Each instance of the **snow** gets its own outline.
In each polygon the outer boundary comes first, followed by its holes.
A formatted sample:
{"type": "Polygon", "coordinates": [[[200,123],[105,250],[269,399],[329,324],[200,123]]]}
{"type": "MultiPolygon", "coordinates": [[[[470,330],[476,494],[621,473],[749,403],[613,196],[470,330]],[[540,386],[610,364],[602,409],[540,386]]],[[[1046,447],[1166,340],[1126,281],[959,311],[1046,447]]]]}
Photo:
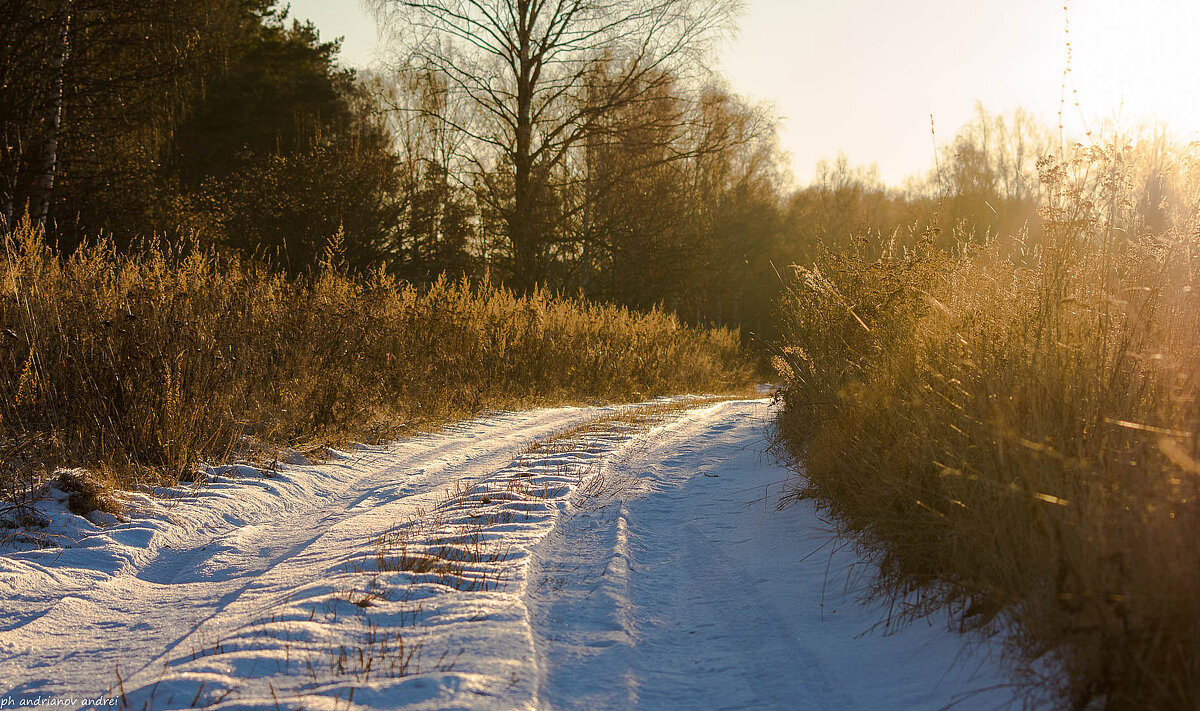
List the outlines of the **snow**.
{"type": "Polygon", "coordinates": [[[1014,702],[1013,695],[1004,685],[994,645],[969,646],[968,640],[931,621],[888,635],[877,624],[887,616],[883,607],[857,605],[871,570],[805,503],[778,510],[780,483],[788,475],[765,455],[764,429],[768,407],[762,402],[738,402],[689,414],[657,434],[635,457],[614,463],[612,476],[636,476],[636,490],[603,507],[568,514],[538,552],[530,597],[539,643],[539,698],[555,709],[626,708],[688,708],[937,709],[959,700],[961,708],[999,708],[1014,702]]]}
{"type": "Polygon", "coordinates": [[[126,520],[89,521],[65,510],[65,494],[52,489],[37,509],[51,522],[43,533],[56,547],[12,546],[0,556],[0,702],[104,697],[134,708],[307,709],[882,708],[999,708],[1013,701],[991,642],[968,639],[933,621],[884,635],[880,606],[856,604],[871,570],[807,505],[775,507],[786,472],[765,453],[764,432],[773,411],[769,400],[727,402],[681,398],[640,425],[617,416],[629,407],[558,408],[491,415],[390,445],[338,452],[325,464],[284,464],[275,473],[244,466],[213,469],[205,485],[125,495],[126,520]]]}

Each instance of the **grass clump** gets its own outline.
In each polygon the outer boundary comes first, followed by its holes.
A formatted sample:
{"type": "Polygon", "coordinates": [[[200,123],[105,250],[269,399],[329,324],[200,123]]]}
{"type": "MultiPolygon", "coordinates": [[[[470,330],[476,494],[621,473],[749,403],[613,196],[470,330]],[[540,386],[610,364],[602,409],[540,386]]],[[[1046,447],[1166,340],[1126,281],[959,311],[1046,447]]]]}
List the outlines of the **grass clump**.
{"type": "Polygon", "coordinates": [[[108,492],[102,484],[82,470],[67,470],[59,473],[55,480],[58,488],[68,494],[67,506],[71,512],[83,516],[96,511],[113,514],[123,513],[123,508],[108,492]]]}
{"type": "Polygon", "coordinates": [[[258,264],[198,251],[157,247],[138,254],[118,254],[104,242],[63,259],[49,248],[39,231],[25,223],[3,239],[0,269],[0,449],[5,455],[0,494],[17,501],[58,466],[87,466],[123,486],[175,482],[198,462],[223,460],[248,441],[297,446],[381,439],[405,428],[472,414],[482,409],[579,400],[625,400],[686,391],[728,391],[746,386],[751,376],[734,331],[690,329],[663,311],[641,313],[536,291],[522,297],[494,284],[444,281],[422,290],[379,271],[357,276],[340,266],[335,248],[311,274],[291,279],[258,264]]]}
{"type": "Polygon", "coordinates": [[[1200,398],[1200,225],[1192,202],[1173,226],[1152,233],[1129,196],[1130,152],[1116,148],[1087,151],[1068,163],[1042,162],[1042,177],[1051,197],[1042,214],[1044,238],[1035,244],[1017,241],[966,247],[954,258],[919,245],[869,260],[855,252],[823,255],[811,268],[800,269],[778,312],[785,338],[775,362],[786,382],[779,433],[805,471],[792,496],[813,499],[880,561],[877,594],[895,599],[908,617],[947,608],[964,628],[988,628],[998,621],[1009,631],[1018,680],[1055,693],[1064,708],[1200,709],[1200,398]]]}

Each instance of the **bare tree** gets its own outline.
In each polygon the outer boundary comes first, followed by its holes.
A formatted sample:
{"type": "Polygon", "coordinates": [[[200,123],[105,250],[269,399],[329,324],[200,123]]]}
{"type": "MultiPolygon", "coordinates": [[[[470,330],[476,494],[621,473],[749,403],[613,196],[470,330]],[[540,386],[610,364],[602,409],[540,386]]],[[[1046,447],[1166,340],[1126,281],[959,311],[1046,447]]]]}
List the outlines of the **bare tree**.
{"type": "Polygon", "coordinates": [[[598,118],[618,107],[626,107],[657,94],[662,83],[684,75],[697,66],[721,30],[728,27],[740,6],[740,0],[376,0],[382,22],[404,29],[404,42],[420,63],[446,77],[452,88],[469,98],[476,108],[475,119],[456,124],[480,150],[472,158],[478,173],[502,176],[501,181],[488,181],[493,205],[503,217],[513,261],[513,286],[526,289],[544,277],[547,217],[538,213],[546,201],[548,177],[560,173],[569,153],[597,124],[598,118]],[[597,73],[596,63],[604,63],[606,71],[597,73]]]}

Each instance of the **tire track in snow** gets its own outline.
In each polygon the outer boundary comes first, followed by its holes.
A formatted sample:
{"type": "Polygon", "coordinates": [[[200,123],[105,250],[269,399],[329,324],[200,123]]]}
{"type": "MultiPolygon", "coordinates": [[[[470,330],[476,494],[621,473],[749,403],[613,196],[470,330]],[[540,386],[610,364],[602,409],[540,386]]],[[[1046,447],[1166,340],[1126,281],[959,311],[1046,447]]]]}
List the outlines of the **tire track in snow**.
{"type": "MultiPolygon", "coordinates": [[[[528,554],[553,526],[568,495],[598,468],[637,439],[643,426],[620,418],[591,422],[581,429],[555,435],[472,484],[460,481],[418,497],[428,505],[406,521],[394,511],[372,511],[376,523],[351,527],[360,540],[345,540],[346,552],[326,574],[329,581],[370,580],[369,587],[380,594],[358,608],[355,596],[295,581],[286,587],[306,600],[320,601],[321,615],[292,599],[275,606],[272,615],[220,615],[252,620],[205,653],[191,658],[172,653],[162,679],[146,673],[128,687],[134,708],[146,701],[153,708],[180,708],[199,703],[212,708],[272,708],[276,703],[305,708],[379,707],[512,709],[529,708],[532,688],[527,677],[533,656],[533,641],[523,600],[528,554]],[[409,664],[403,652],[405,635],[409,650],[420,649],[433,663],[409,664]],[[374,551],[362,533],[385,531],[374,551]],[[378,522],[391,518],[396,525],[384,529],[378,522]]],[[[329,550],[314,557],[325,565],[336,556],[329,550]]],[[[335,536],[325,535],[321,544],[341,548],[335,536]]],[[[673,418],[676,412],[648,416],[673,418]]],[[[408,497],[410,513],[417,507],[408,497]]]]}
{"type": "Polygon", "coordinates": [[[536,706],[543,709],[935,709],[962,700],[956,708],[1000,708],[1016,703],[1008,688],[972,694],[1006,681],[986,643],[974,650],[967,639],[933,623],[919,623],[889,636],[874,630],[885,610],[857,605],[865,563],[845,546],[822,551],[834,534],[807,503],[776,511],[780,482],[790,475],[765,454],[764,434],[773,411],[767,401],[725,403],[687,416],[655,434],[636,455],[612,462],[610,476],[631,482],[605,506],[572,509],[535,554],[528,599],[539,665],[536,706]]]}
{"type": "Polygon", "coordinates": [[[502,413],[383,447],[364,447],[324,465],[288,468],[257,492],[249,482],[222,479],[156,520],[136,520],[87,535],[66,551],[34,551],[0,556],[0,593],[9,621],[0,620],[0,694],[94,696],[112,683],[118,662],[127,682],[132,684],[193,641],[218,639],[249,623],[290,595],[290,587],[318,578],[339,564],[349,546],[360,546],[373,530],[381,532],[454,480],[479,481],[507,465],[528,442],[586,420],[612,408],[559,408],[520,413],[502,413]],[[131,531],[137,534],[135,545],[120,545],[131,531]],[[334,562],[323,570],[310,567],[317,562],[334,562]]]}
{"type": "MultiPolygon", "coordinates": [[[[0,599],[15,600],[14,623],[0,638],[0,680],[24,694],[97,695],[111,682],[115,659],[120,661],[133,707],[361,709],[676,708],[938,708],[958,693],[1003,681],[986,658],[977,677],[947,669],[964,648],[964,639],[931,625],[890,636],[866,635],[881,611],[854,606],[854,592],[826,582],[864,565],[850,550],[812,556],[832,535],[808,506],[774,511],[771,485],[788,475],[762,455],[762,434],[772,410],[766,400],[708,405],[664,415],[649,432],[617,424],[582,431],[560,450],[526,451],[529,442],[622,408],[570,408],[495,416],[319,467],[298,467],[265,482],[222,482],[172,513],[179,521],[136,521],[101,531],[58,560],[36,552],[0,558],[0,599]],[[376,537],[401,530],[420,508],[429,524],[404,540],[421,556],[442,545],[447,573],[401,565],[375,576],[383,593],[404,593],[360,605],[337,586],[362,578],[376,537]],[[352,659],[356,639],[395,644],[399,631],[423,639],[429,658],[409,672],[390,675],[361,667],[397,657],[352,659]],[[471,558],[459,531],[468,529],[504,554],[471,558]],[[319,664],[352,669],[307,676],[298,659],[316,650],[319,664]],[[106,569],[87,569],[88,555],[113,552],[106,569]]],[[[992,692],[960,708],[998,708],[1006,699],[992,692]]]]}

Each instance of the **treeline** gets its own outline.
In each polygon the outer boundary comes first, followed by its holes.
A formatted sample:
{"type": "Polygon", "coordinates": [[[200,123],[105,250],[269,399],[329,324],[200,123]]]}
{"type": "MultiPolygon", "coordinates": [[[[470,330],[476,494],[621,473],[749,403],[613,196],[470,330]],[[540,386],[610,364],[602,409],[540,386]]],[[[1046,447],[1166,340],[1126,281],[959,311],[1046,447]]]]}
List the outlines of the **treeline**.
{"type": "MultiPolygon", "coordinates": [[[[472,100],[448,56],[438,59],[421,47],[406,47],[400,69],[366,77],[337,67],[337,43],[322,40],[314,26],[293,21],[274,0],[124,1],[100,0],[13,0],[0,7],[0,201],[7,230],[28,213],[63,255],[102,234],[125,252],[154,236],[175,244],[190,241],[266,261],[294,274],[310,269],[334,235],[343,234],[345,258],[356,270],[376,267],[418,283],[432,283],[438,275],[482,277],[485,273],[527,291],[535,284],[641,308],[663,303],[693,322],[740,322],[746,309],[741,291],[755,265],[747,260],[774,214],[781,177],[772,124],[765,115],[715,83],[684,77],[690,62],[666,62],[664,55],[689,49],[721,23],[716,16],[682,33],[677,49],[646,48],[639,57],[610,40],[576,50],[579,34],[620,10],[579,7],[554,21],[563,45],[540,60],[539,84],[518,97],[521,106],[472,100]],[[504,131],[510,113],[520,136],[504,131]]],[[[501,76],[490,90],[508,92],[501,76]]],[[[545,33],[544,19],[526,29],[545,33]]]]}
{"type": "Polygon", "coordinates": [[[153,235],[175,240],[185,236],[262,255],[296,271],[314,261],[323,246],[343,225],[355,244],[373,243],[395,223],[394,208],[381,198],[395,190],[399,173],[390,138],[365,85],[335,65],[337,43],[322,42],[313,26],[288,20],[273,0],[201,0],[197,2],[81,0],[11,0],[0,6],[0,133],[0,193],[6,225],[12,230],[25,212],[47,228],[51,241],[67,254],[95,235],[105,234],[123,249],[153,235]]]}
{"type": "Polygon", "coordinates": [[[669,0],[655,13],[639,12],[637,2],[568,2],[536,15],[533,4],[513,1],[510,15],[455,14],[455,2],[379,3],[380,22],[397,29],[392,68],[365,75],[338,68],[338,44],[321,39],[315,27],[290,19],[274,0],[205,0],[184,4],[162,0],[9,0],[0,7],[0,204],[9,230],[27,213],[64,255],[102,234],[124,252],[152,238],[199,244],[259,260],[296,275],[311,269],[334,235],[343,234],[345,259],[354,270],[377,268],[417,284],[431,284],[439,275],[493,278],[524,292],[534,285],[639,309],[661,304],[691,324],[741,325],[744,335],[766,333],[787,265],[811,259],[819,249],[865,233],[903,236],[940,228],[945,235],[1018,232],[1036,213],[1035,158],[1046,149],[1048,138],[1028,117],[981,116],[941,152],[938,169],[900,191],[841,160],[825,166],[811,186],[792,192],[771,111],[740,98],[703,69],[707,50],[729,23],[734,4],[717,0],[669,0]]]}
{"type": "MultiPolygon", "coordinates": [[[[378,4],[380,23],[395,29],[390,68],[363,75],[337,66],[338,43],[322,40],[314,26],[292,20],[275,0],[205,0],[184,4],[162,0],[10,0],[0,6],[0,208],[8,230],[27,212],[63,255],[102,235],[125,252],[152,238],[195,243],[266,262],[294,275],[306,272],[339,232],[351,269],[383,269],[415,284],[430,284],[439,276],[494,279],[523,292],[535,286],[640,309],[659,304],[692,324],[739,325],[745,337],[771,335],[771,313],[790,266],[869,233],[906,244],[931,231],[945,250],[968,238],[1037,236],[1037,159],[1055,149],[1056,138],[1027,114],[979,114],[938,152],[935,168],[901,188],[885,186],[872,172],[839,159],[820,167],[811,185],[793,190],[771,110],[740,98],[705,69],[707,51],[729,24],[735,4],[722,0],[665,0],[654,14],[637,2],[570,0],[538,14],[539,3],[512,2],[508,14],[457,13],[455,0],[378,4]]],[[[1142,200],[1147,219],[1163,225],[1154,172],[1147,169],[1142,200]]]]}

